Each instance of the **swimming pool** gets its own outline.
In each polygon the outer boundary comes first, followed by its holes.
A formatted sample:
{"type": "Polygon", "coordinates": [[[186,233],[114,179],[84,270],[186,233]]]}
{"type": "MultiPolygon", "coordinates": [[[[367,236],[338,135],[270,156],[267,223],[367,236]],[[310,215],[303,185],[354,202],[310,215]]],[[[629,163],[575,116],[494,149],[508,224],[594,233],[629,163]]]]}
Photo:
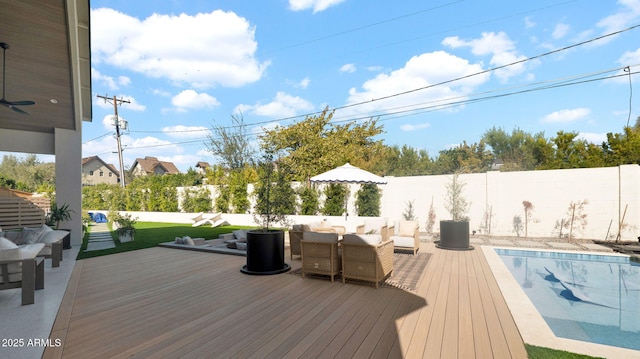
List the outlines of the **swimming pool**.
{"type": "Polygon", "coordinates": [[[504,249],[496,249],[495,251],[556,336],[571,339],[631,349],[640,351],[640,265],[632,262],[625,256],[610,256],[604,255],[504,249]]]}

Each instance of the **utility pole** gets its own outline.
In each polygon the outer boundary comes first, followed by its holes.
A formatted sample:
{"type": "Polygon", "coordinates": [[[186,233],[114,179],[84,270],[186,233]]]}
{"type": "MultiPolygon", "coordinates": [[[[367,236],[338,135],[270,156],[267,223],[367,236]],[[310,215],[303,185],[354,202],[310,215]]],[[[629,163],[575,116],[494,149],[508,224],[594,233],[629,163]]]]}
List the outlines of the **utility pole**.
{"type": "MultiPolygon", "coordinates": [[[[130,101],[122,98],[118,99],[115,95],[111,98],[107,96],[97,95],[97,97],[105,100],[105,102],[113,103],[114,109],[115,118],[114,122],[116,129],[117,148],[118,152],[120,172],[120,181],[123,188],[126,186],[125,179],[123,160],[121,144],[120,124],[120,120],[118,116],[118,105],[124,103],[130,103],[130,101]]],[[[126,122],[125,125],[126,128],[126,122]]]]}

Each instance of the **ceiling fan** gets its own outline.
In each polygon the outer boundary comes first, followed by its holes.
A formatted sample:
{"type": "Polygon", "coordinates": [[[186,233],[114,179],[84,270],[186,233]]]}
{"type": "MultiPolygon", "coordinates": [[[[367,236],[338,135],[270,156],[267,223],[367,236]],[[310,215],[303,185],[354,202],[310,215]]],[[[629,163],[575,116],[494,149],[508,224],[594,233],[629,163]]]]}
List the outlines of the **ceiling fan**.
{"type": "Polygon", "coordinates": [[[16,106],[26,106],[35,104],[35,102],[30,100],[18,101],[9,101],[5,99],[5,93],[6,71],[6,51],[10,46],[6,43],[0,42],[0,46],[3,50],[3,69],[2,92],[2,96],[0,99],[0,104],[16,112],[23,114],[29,114],[16,106]]]}

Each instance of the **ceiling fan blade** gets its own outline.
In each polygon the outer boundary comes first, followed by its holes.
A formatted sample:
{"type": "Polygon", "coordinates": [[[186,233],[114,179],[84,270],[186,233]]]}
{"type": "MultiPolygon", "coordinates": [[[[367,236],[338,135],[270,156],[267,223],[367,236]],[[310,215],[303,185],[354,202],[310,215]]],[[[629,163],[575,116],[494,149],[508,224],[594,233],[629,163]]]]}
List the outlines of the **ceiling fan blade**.
{"type": "Polygon", "coordinates": [[[4,100],[10,105],[19,106],[25,106],[34,105],[35,103],[35,101],[28,100],[20,101],[8,101],[4,100]]]}
{"type": "Polygon", "coordinates": [[[24,111],[21,109],[6,101],[0,101],[0,104],[18,113],[29,115],[29,113],[24,111]]]}

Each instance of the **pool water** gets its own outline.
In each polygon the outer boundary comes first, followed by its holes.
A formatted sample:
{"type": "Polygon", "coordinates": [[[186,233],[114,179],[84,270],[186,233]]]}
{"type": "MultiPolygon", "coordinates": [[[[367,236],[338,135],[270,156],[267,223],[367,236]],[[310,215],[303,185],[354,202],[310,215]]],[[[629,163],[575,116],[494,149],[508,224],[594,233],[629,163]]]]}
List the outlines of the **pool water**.
{"type": "Polygon", "coordinates": [[[627,256],[614,256],[501,249],[494,249],[557,337],[572,339],[631,349],[640,350],[640,265],[631,261],[627,256]]]}

